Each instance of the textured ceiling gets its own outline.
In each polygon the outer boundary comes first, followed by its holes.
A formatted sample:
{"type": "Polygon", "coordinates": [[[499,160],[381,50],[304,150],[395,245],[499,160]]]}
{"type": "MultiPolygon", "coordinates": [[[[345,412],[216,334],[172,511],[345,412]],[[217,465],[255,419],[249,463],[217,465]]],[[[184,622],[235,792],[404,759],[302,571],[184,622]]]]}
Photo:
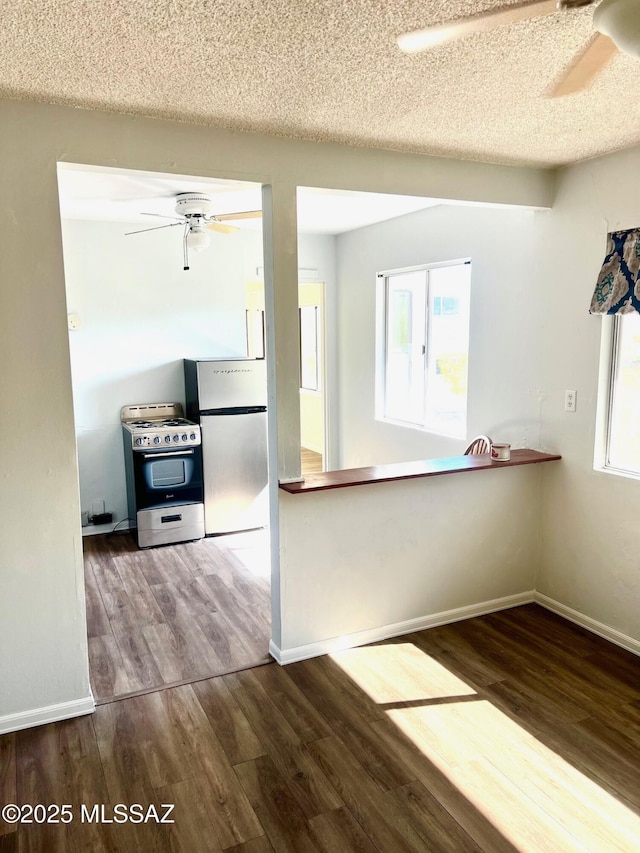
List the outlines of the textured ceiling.
{"type": "Polygon", "coordinates": [[[618,54],[589,91],[553,100],[545,95],[592,33],[590,8],[551,15],[470,37],[415,55],[403,55],[394,42],[398,33],[507,3],[473,0],[257,0],[0,0],[3,46],[0,55],[0,96],[81,106],[285,136],[513,164],[555,166],[640,143],[640,61],[618,54]]]}

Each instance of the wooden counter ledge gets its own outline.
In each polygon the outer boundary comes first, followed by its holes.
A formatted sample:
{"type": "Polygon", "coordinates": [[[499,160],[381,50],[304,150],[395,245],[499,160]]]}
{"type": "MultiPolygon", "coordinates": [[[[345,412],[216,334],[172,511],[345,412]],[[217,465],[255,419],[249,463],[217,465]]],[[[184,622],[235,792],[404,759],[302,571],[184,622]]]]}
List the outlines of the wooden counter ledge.
{"type": "Polygon", "coordinates": [[[464,472],[501,468],[559,460],[562,456],[526,449],[516,449],[511,451],[511,460],[504,462],[493,462],[488,454],[460,456],[431,459],[310,474],[301,482],[279,484],[280,489],[295,494],[383,482],[429,477],[464,472]]]}

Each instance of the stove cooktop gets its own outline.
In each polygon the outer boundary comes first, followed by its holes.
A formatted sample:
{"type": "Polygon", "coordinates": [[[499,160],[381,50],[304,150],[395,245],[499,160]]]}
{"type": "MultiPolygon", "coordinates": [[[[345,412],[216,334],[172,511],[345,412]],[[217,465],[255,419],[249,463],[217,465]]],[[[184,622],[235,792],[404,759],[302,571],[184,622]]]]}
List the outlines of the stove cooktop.
{"type": "Polygon", "coordinates": [[[147,429],[161,427],[171,427],[192,425],[193,422],[184,418],[157,418],[159,419],[147,420],[126,421],[126,425],[133,429],[147,429]]]}
{"type": "Polygon", "coordinates": [[[200,426],[183,417],[183,411],[181,403],[160,403],[124,406],[121,410],[121,420],[124,431],[131,435],[131,445],[134,450],[180,448],[199,445],[201,441],[200,426]]]}

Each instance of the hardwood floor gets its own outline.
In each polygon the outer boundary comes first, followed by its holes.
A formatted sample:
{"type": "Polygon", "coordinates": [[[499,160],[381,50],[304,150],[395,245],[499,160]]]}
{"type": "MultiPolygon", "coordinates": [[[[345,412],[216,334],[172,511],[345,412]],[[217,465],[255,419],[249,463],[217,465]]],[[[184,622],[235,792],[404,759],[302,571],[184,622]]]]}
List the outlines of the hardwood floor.
{"type": "Polygon", "coordinates": [[[323,458],[321,454],[303,447],[301,449],[301,473],[304,477],[305,474],[323,472],[323,458]]]}
{"type": "Polygon", "coordinates": [[[94,695],[98,701],[223,673],[269,660],[270,612],[268,532],[262,530],[147,550],[138,549],[131,534],[85,537],[85,579],[91,682],[94,695]]]}
{"type": "Polygon", "coordinates": [[[0,852],[20,853],[27,851],[160,851],[262,853],[273,851],[321,851],[325,853],[426,851],[551,852],[586,850],[601,853],[640,850],[640,659],[537,607],[530,605],[283,667],[274,664],[99,706],[95,714],[0,737],[0,792],[3,802],[71,804],[75,819],[66,825],[0,824],[0,852]],[[174,804],[173,824],[82,822],[82,808],[104,803],[107,819],[115,803],[148,805],[174,804]]]}

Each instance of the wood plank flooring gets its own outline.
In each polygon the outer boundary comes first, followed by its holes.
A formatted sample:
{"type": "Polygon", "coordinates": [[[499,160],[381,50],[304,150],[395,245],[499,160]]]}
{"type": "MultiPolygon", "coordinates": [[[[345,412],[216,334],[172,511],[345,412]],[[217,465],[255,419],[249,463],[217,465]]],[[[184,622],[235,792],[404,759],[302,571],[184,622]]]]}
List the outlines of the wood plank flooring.
{"type": "Polygon", "coordinates": [[[640,849],[640,659],[532,604],[281,668],[274,664],[98,706],[96,714],[0,737],[0,792],[4,802],[72,804],[75,819],[67,825],[0,825],[0,852],[159,851],[258,853],[281,851],[324,853],[428,851],[507,853],[541,853],[633,851],[640,849]],[[174,805],[173,824],[81,822],[81,805],[105,804],[106,818],[115,804],[174,805]]]}
{"type": "Polygon", "coordinates": [[[269,661],[270,612],[268,532],[262,530],[147,550],[138,549],[131,534],[85,537],[85,581],[91,682],[94,696],[101,702],[132,693],[211,676],[269,661]]]}
{"type": "Polygon", "coordinates": [[[306,474],[322,472],[324,470],[323,463],[323,455],[307,448],[301,447],[301,473],[303,476],[306,474]]]}

